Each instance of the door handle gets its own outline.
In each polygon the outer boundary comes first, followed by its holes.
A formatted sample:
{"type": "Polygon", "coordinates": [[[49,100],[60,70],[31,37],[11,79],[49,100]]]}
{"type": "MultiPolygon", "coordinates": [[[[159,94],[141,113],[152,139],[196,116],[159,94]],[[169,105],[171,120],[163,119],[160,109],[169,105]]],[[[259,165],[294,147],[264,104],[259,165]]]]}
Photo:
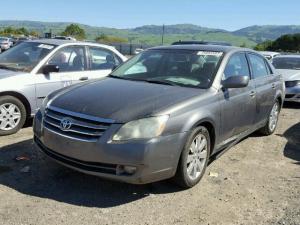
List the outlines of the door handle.
{"type": "Polygon", "coordinates": [[[249,95],[253,98],[255,97],[256,93],[255,91],[251,91],[249,95]]]}
{"type": "Polygon", "coordinates": [[[80,81],[84,81],[90,79],[87,77],[83,77],[79,78],[80,81]]]}
{"type": "Polygon", "coordinates": [[[275,85],[276,84],[272,83],[272,88],[275,89],[275,85]]]}

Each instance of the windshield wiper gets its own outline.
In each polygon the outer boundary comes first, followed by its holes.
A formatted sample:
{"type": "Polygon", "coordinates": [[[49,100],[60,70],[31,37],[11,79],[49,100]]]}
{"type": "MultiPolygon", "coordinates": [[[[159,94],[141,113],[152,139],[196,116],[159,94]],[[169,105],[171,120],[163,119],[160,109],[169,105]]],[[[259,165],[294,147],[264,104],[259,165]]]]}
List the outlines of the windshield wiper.
{"type": "Polygon", "coordinates": [[[0,69],[6,69],[8,70],[19,71],[15,68],[11,68],[13,67],[6,66],[2,64],[0,64],[0,69]]]}
{"type": "Polygon", "coordinates": [[[142,79],[138,79],[127,77],[125,77],[113,75],[108,75],[108,77],[119,79],[127,80],[136,81],[146,81],[142,79]]]}
{"type": "Polygon", "coordinates": [[[148,79],[144,81],[147,81],[145,82],[152,83],[161,84],[173,86],[179,86],[179,85],[173,82],[165,80],[157,79],[148,79]]]}

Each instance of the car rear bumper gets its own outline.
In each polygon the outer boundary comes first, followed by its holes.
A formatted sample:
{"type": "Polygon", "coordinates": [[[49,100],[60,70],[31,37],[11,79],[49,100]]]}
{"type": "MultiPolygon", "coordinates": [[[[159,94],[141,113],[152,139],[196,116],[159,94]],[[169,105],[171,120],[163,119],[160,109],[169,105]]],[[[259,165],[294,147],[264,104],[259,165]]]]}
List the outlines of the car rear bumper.
{"type": "Polygon", "coordinates": [[[34,124],[34,138],[35,142],[41,151],[51,158],[64,165],[71,168],[85,173],[119,181],[136,184],[144,184],[170,178],[175,174],[180,155],[188,133],[180,133],[167,136],[163,136],[149,140],[140,140],[115,143],[109,141],[112,134],[109,134],[110,130],[107,130],[105,135],[100,138],[97,142],[85,142],[60,135],[49,130],[43,126],[41,113],[38,112],[35,117],[34,124]],[[124,167],[136,168],[134,173],[130,173],[124,172],[124,167]]]}

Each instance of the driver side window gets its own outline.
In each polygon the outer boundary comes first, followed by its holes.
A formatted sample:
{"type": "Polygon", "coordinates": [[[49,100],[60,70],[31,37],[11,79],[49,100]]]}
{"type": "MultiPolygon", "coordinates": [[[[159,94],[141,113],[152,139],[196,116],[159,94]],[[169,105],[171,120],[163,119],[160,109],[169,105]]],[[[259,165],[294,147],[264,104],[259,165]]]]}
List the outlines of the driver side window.
{"type": "Polygon", "coordinates": [[[223,80],[225,80],[230,77],[235,76],[250,76],[250,73],[248,63],[246,57],[244,53],[237,53],[233,55],[232,55],[228,62],[224,71],[223,80]]]}
{"type": "Polygon", "coordinates": [[[69,46],[61,49],[56,52],[48,62],[47,64],[50,65],[55,65],[59,66],[59,72],[67,72],[84,71],[86,67],[85,62],[85,60],[84,47],[78,46],[69,46]]]}

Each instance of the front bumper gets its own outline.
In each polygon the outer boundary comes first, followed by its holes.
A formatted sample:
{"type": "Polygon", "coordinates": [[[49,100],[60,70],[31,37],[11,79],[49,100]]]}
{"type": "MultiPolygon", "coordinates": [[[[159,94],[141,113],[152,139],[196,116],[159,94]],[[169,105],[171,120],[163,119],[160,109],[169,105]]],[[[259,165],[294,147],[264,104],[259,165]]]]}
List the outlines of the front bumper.
{"type": "Polygon", "coordinates": [[[178,163],[183,146],[187,137],[188,133],[182,133],[164,136],[148,140],[139,140],[114,143],[110,141],[112,136],[115,132],[117,125],[113,125],[95,142],[88,142],[70,138],[54,132],[43,126],[42,116],[39,111],[34,118],[34,139],[39,149],[51,158],[64,165],[71,168],[85,173],[119,181],[136,184],[142,184],[149,183],[169,178],[175,175],[178,163]],[[126,166],[136,167],[136,171],[132,174],[124,173],[120,173],[119,168],[126,166]]]}
{"type": "Polygon", "coordinates": [[[285,101],[291,101],[300,102],[300,85],[296,85],[298,86],[290,87],[286,87],[286,92],[285,101]]]}

